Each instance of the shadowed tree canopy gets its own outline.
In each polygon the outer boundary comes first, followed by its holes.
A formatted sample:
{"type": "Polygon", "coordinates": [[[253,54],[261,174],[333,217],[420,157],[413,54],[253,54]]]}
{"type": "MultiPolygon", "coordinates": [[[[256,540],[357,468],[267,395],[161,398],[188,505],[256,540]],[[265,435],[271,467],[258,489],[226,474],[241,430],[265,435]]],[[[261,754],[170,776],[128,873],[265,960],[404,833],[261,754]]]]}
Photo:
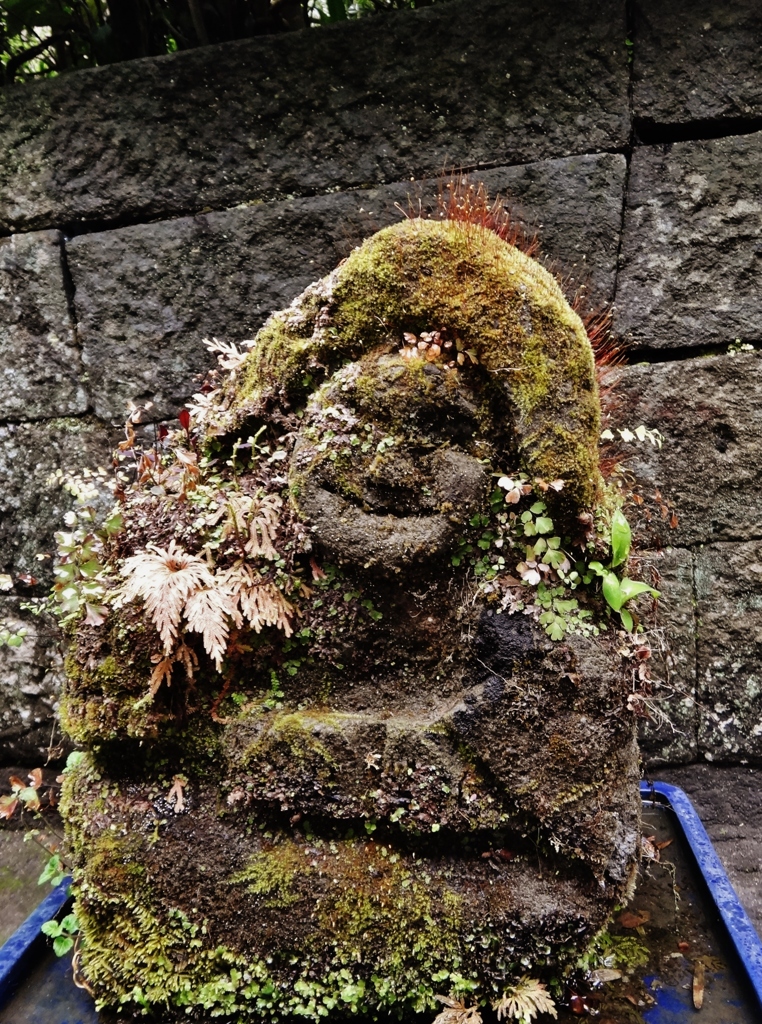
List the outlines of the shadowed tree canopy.
{"type": "Polygon", "coordinates": [[[429,6],[437,0],[107,0],[8,0],[0,6],[0,57],[3,84],[88,67],[193,48],[197,46],[286,31],[292,31],[396,9],[429,6]]]}

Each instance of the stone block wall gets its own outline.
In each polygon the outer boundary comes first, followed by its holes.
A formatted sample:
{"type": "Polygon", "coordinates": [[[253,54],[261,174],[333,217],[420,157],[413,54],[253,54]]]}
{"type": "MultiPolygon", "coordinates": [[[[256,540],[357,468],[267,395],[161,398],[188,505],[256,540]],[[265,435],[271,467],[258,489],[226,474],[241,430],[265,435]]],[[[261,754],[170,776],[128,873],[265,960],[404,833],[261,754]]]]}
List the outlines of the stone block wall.
{"type": "MultiPolygon", "coordinates": [[[[704,760],[762,763],[762,355],[762,70],[756,57],[762,40],[762,21],[756,1],[583,0],[573,6],[557,0],[453,0],[432,7],[313,31],[227,44],[86,71],[0,91],[0,571],[48,579],[52,536],[69,501],[56,470],[106,462],[129,402],[153,402],[157,418],[174,416],[211,362],[203,338],[241,342],[314,279],[328,271],[364,237],[401,216],[400,210],[432,208],[443,167],[461,169],[507,199],[512,212],[540,237],[545,258],[559,273],[586,287],[591,306],[614,305],[615,330],[630,346],[612,425],[657,427],[666,438],[662,449],[633,445],[628,467],[644,503],[640,545],[665,594],[654,624],[665,641],[658,662],[670,725],[644,730],[643,751],[653,765],[704,760]]],[[[62,663],[44,623],[35,621],[35,639],[16,650],[0,649],[0,761],[37,763],[50,742],[62,663]]],[[[0,619],[23,620],[20,604],[32,591],[22,582],[0,598],[0,619]]]]}

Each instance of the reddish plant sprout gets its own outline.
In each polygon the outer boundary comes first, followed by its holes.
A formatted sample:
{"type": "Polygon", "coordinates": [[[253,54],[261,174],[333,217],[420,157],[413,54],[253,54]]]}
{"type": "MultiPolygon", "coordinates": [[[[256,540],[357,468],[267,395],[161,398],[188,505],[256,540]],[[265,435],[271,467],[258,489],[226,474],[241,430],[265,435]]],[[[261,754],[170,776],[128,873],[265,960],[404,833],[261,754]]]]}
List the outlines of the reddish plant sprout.
{"type": "Polygon", "coordinates": [[[437,213],[440,218],[479,226],[492,232],[530,257],[535,258],[539,255],[540,247],[537,235],[528,233],[526,229],[510,212],[499,195],[491,201],[483,183],[472,183],[462,174],[451,176],[449,180],[440,184],[437,202],[437,213]]]}

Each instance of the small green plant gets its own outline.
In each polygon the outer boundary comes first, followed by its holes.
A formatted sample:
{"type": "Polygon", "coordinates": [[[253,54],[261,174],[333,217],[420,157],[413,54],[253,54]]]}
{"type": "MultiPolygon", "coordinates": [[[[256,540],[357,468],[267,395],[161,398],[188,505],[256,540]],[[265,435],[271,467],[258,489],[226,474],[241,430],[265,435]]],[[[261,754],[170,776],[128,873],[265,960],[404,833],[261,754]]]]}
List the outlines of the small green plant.
{"type": "Polygon", "coordinates": [[[41,927],[41,932],[53,940],[53,948],[56,955],[60,957],[65,955],[74,947],[75,937],[79,933],[80,925],[76,913],[70,913],[59,922],[54,919],[44,922],[41,927]]]}
{"type": "Polygon", "coordinates": [[[576,963],[576,968],[587,973],[604,968],[615,969],[626,973],[630,973],[647,964],[650,956],[649,950],[633,936],[623,935],[612,935],[609,931],[605,930],[598,933],[591,944],[576,963]]]}
{"type": "Polygon", "coordinates": [[[754,346],[748,343],[744,343],[737,337],[733,342],[728,345],[727,355],[734,356],[739,353],[754,351],[754,346]]]}
{"type": "Polygon", "coordinates": [[[58,616],[63,624],[78,620],[84,610],[86,622],[92,625],[102,625],[108,610],[105,604],[107,589],[105,578],[106,568],[101,559],[106,541],[122,529],[122,516],[116,511],[104,522],[101,528],[96,528],[98,517],[93,505],[83,504],[66,514],[65,521],[70,530],[56,532],[57,558],[54,570],[56,581],[53,588],[53,602],[50,609],[58,616]]]}
{"type": "Polygon", "coordinates": [[[620,579],[612,570],[627,561],[631,546],[631,532],[629,524],[621,511],[617,510],[612,518],[611,533],[611,559],[608,569],[597,561],[590,562],[588,569],[602,579],[602,593],[609,607],[620,616],[623,625],[629,633],[634,629],[634,622],[631,612],[623,606],[634,598],[644,593],[650,593],[653,598],[659,598],[659,592],[642,581],[635,581],[625,577],[620,579]]]}
{"type": "Polygon", "coordinates": [[[575,555],[571,538],[558,535],[546,501],[535,492],[562,491],[563,480],[531,482],[524,473],[500,477],[490,499],[491,514],[476,513],[469,522],[474,531],[471,538],[461,538],[451,560],[453,565],[470,564],[480,592],[490,601],[500,600],[501,611],[533,613],[551,640],[559,641],[569,634],[596,635],[606,626],[596,621],[593,610],[585,606],[597,578],[602,578],[601,590],[608,607],[618,615],[628,632],[635,628],[634,618],[624,604],[646,591],[656,598],[660,594],[647,584],[618,576],[615,570],[625,564],[629,556],[632,540],[629,522],[620,510],[615,511],[609,522],[600,525],[610,550],[610,560],[607,566],[596,560],[588,561],[589,553],[586,549],[575,555]],[[509,573],[509,550],[520,555],[514,570],[518,580],[509,573]],[[532,503],[522,511],[521,504],[526,501],[532,503]],[[505,504],[518,507],[506,512],[505,504]]]}
{"type": "MultiPolygon", "coordinates": [[[[20,646],[28,632],[25,628],[17,629],[11,626],[5,620],[0,620],[0,648],[6,646],[10,648],[16,648],[20,646]]],[[[13,578],[7,574],[0,574],[0,592],[5,592],[12,589],[14,585],[13,578]]]]}
{"type": "Polygon", "coordinates": [[[61,884],[67,873],[60,854],[53,854],[49,859],[38,879],[38,884],[41,885],[48,883],[54,888],[61,884]]]}

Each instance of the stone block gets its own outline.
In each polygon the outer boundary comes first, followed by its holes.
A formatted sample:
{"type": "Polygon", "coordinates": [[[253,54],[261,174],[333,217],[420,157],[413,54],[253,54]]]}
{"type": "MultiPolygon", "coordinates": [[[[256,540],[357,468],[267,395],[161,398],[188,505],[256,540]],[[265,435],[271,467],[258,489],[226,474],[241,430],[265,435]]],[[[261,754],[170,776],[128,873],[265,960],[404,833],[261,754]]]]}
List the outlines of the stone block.
{"type": "Polygon", "coordinates": [[[658,552],[643,553],[643,578],[653,582],[662,595],[657,603],[645,602],[641,620],[648,631],[653,653],[650,661],[654,701],[651,720],[645,720],[640,728],[639,744],[643,761],[648,769],[668,764],[688,763],[696,759],[698,719],[696,697],[696,626],[694,604],[693,554],[687,549],[669,548],[658,552]]]}
{"type": "Polygon", "coordinates": [[[574,5],[538,5],[528,0],[455,0],[413,12],[396,12],[321,29],[235,42],[68,74],[34,84],[10,87],[0,93],[0,226],[7,231],[66,224],[127,222],[232,206],[242,201],[310,194],[437,173],[444,166],[501,165],[622,147],[629,137],[628,78],[624,0],[584,0],[574,5]]]}
{"type": "Polygon", "coordinates": [[[21,610],[18,598],[2,596],[0,600],[0,629],[10,627],[13,631],[26,627],[28,632],[21,646],[16,648],[0,647],[0,763],[11,764],[43,765],[47,761],[48,749],[61,743],[60,729],[55,719],[58,697],[63,680],[63,664],[54,623],[44,618],[34,618],[21,610]]]}
{"type": "Polygon", "coordinates": [[[739,338],[744,342],[759,340],[762,311],[762,199],[758,186],[762,170],[762,133],[639,148],[633,154],[625,215],[621,264],[617,287],[615,329],[635,348],[671,349],[678,347],[726,346],[739,338]]]}
{"type": "Polygon", "coordinates": [[[117,439],[115,432],[94,421],[70,418],[36,423],[0,425],[0,573],[30,573],[41,580],[38,590],[42,592],[51,579],[50,560],[40,562],[36,557],[37,553],[51,554],[54,545],[53,533],[63,528],[63,514],[73,505],[73,499],[60,480],[53,477],[57,470],[69,471],[110,465],[111,452],[117,439]]]}
{"type": "MultiPolygon", "coordinates": [[[[323,275],[365,237],[402,217],[400,210],[431,211],[436,205],[438,182],[428,181],[266,204],[78,236],[67,243],[67,255],[75,287],[76,316],[96,414],[121,420],[129,400],[154,403],[157,416],[171,416],[195,389],[196,377],[213,362],[201,340],[206,336],[239,342],[252,337],[271,311],[285,306],[308,284],[323,275]]],[[[546,253],[562,274],[589,283],[591,300],[603,304],[612,298],[626,162],[620,154],[597,154],[475,173],[492,195],[502,194],[529,231],[538,230],[546,253]]]]}
{"type": "Polygon", "coordinates": [[[635,117],[645,134],[656,126],[686,127],[692,122],[748,119],[762,117],[762,68],[758,59],[762,40],[762,9],[756,0],[733,0],[732,4],[713,0],[636,0],[632,7],[634,51],[633,78],[633,104],[635,117]]]}
{"type": "Polygon", "coordinates": [[[0,240],[0,421],[10,419],[21,420],[81,413],[87,411],[88,399],[81,378],[80,357],[71,321],[64,281],[60,234],[53,230],[16,235],[0,240]]]}
{"type": "Polygon", "coordinates": [[[696,552],[696,595],[698,626],[697,661],[697,684],[700,707],[698,742],[700,755],[711,761],[762,762],[762,539],[744,542],[711,544],[696,552]]]}
{"type": "Polygon", "coordinates": [[[626,367],[616,393],[615,426],[634,428],[641,424],[660,429],[666,440],[659,451],[646,442],[623,444],[620,450],[645,502],[638,535],[642,548],[656,548],[667,545],[688,546],[717,540],[739,540],[762,536],[762,392],[759,387],[762,354],[753,352],[626,367]]]}

